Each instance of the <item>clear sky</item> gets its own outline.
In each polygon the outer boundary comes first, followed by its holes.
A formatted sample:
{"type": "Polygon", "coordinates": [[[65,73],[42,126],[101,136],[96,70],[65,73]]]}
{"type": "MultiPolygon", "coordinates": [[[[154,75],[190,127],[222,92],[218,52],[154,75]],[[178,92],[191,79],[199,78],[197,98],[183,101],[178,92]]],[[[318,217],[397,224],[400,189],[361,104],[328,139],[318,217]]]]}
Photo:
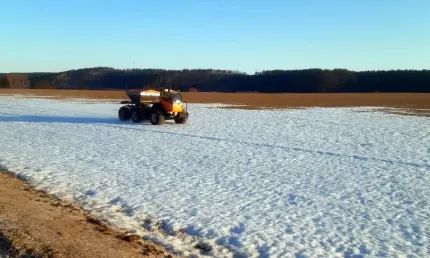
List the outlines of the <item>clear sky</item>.
{"type": "Polygon", "coordinates": [[[0,72],[60,71],[87,67],[104,66],[119,68],[164,68],[168,69],[199,68],[231,69],[252,73],[266,69],[343,68],[354,70],[389,69],[430,69],[430,1],[426,0],[189,0],[12,0],[0,0],[1,5],[0,24],[0,72]]]}

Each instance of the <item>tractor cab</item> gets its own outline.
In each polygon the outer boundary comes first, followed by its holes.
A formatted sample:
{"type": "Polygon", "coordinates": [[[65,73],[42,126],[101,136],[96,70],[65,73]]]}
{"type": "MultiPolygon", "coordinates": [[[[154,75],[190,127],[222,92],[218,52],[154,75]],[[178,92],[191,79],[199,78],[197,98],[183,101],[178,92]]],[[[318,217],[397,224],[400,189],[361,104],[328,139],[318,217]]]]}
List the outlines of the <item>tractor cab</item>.
{"type": "Polygon", "coordinates": [[[173,103],[182,103],[182,95],[178,92],[173,94],[172,95],[173,103]]]}
{"type": "Polygon", "coordinates": [[[182,96],[180,92],[168,90],[166,89],[165,91],[161,91],[160,94],[160,101],[165,108],[167,110],[174,113],[178,113],[183,112],[184,107],[183,106],[182,96]]]}

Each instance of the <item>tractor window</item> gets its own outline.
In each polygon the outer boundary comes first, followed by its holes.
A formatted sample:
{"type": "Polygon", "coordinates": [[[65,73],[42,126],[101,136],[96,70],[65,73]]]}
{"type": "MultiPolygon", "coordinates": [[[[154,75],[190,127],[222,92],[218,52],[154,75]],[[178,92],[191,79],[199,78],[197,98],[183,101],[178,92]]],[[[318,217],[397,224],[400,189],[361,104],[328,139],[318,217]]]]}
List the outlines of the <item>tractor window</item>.
{"type": "Polygon", "coordinates": [[[161,94],[161,98],[167,101],[168,101],[170,100],[172,96],[171,97],[171,93],[167,92],[162,92],[161,94]]]}
{"type": "Polygon", "coordinates": [[[173,102],[178,102],[176,101],[181,102],[182,102],[182,99],[181,94],[173,94],[173,102]]]}

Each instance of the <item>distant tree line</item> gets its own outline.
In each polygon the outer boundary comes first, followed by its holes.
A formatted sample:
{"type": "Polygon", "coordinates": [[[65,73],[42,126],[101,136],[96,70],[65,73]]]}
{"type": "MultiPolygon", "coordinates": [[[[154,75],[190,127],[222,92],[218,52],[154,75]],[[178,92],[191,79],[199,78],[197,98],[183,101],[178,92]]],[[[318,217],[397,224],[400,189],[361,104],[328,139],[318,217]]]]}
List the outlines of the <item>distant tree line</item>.
{"type": "Polygon", "coordinates": [[[176,89],[183,91],[228,92],[254,92],[277,93],[283,92],[302,93],[359,92],[430,92],[430,70],[399,70],[377,71],[351,71],[344,69],[335,69],[331,70],[323,69],[279,70],[262,71],[251,75],[239,71],[206,69],[191,69],[175,70],[153,69],[116,69],[108,67],[96,67],[68,71],[57,73],[0,74],[0,88],[66,89],[104,89],[119,90],[141,88],[155,88],[164,87],[176,89]]]}

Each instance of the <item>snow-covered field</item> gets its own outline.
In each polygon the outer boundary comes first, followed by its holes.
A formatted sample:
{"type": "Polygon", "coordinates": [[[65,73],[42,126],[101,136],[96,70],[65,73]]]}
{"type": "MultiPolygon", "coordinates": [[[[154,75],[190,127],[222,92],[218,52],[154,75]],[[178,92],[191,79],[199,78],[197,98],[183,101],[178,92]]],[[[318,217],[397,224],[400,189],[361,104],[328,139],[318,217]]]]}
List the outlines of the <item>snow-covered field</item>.
{"type": "Polygon", "coordinates": [[[390,115],[379,112],[356,112],[365,108],[316,108],[297,110],[239,110],[219,109],[217,105],[189,104],[191,117],[187,125],[178,125],[170,123],[160,126],[118,121],[117,114],[119,104],[11,97],[1,96],[0,101],[0,165],[28,179],[36,186],[78,203],[98,216],[121,228],[132,231],[183,254],[201,254],[193,247],[199,240],[210,244],[214,249],[207,255],[218,257],[308,257],[397,256],[430,257],[430,118],[390,115]]]}

